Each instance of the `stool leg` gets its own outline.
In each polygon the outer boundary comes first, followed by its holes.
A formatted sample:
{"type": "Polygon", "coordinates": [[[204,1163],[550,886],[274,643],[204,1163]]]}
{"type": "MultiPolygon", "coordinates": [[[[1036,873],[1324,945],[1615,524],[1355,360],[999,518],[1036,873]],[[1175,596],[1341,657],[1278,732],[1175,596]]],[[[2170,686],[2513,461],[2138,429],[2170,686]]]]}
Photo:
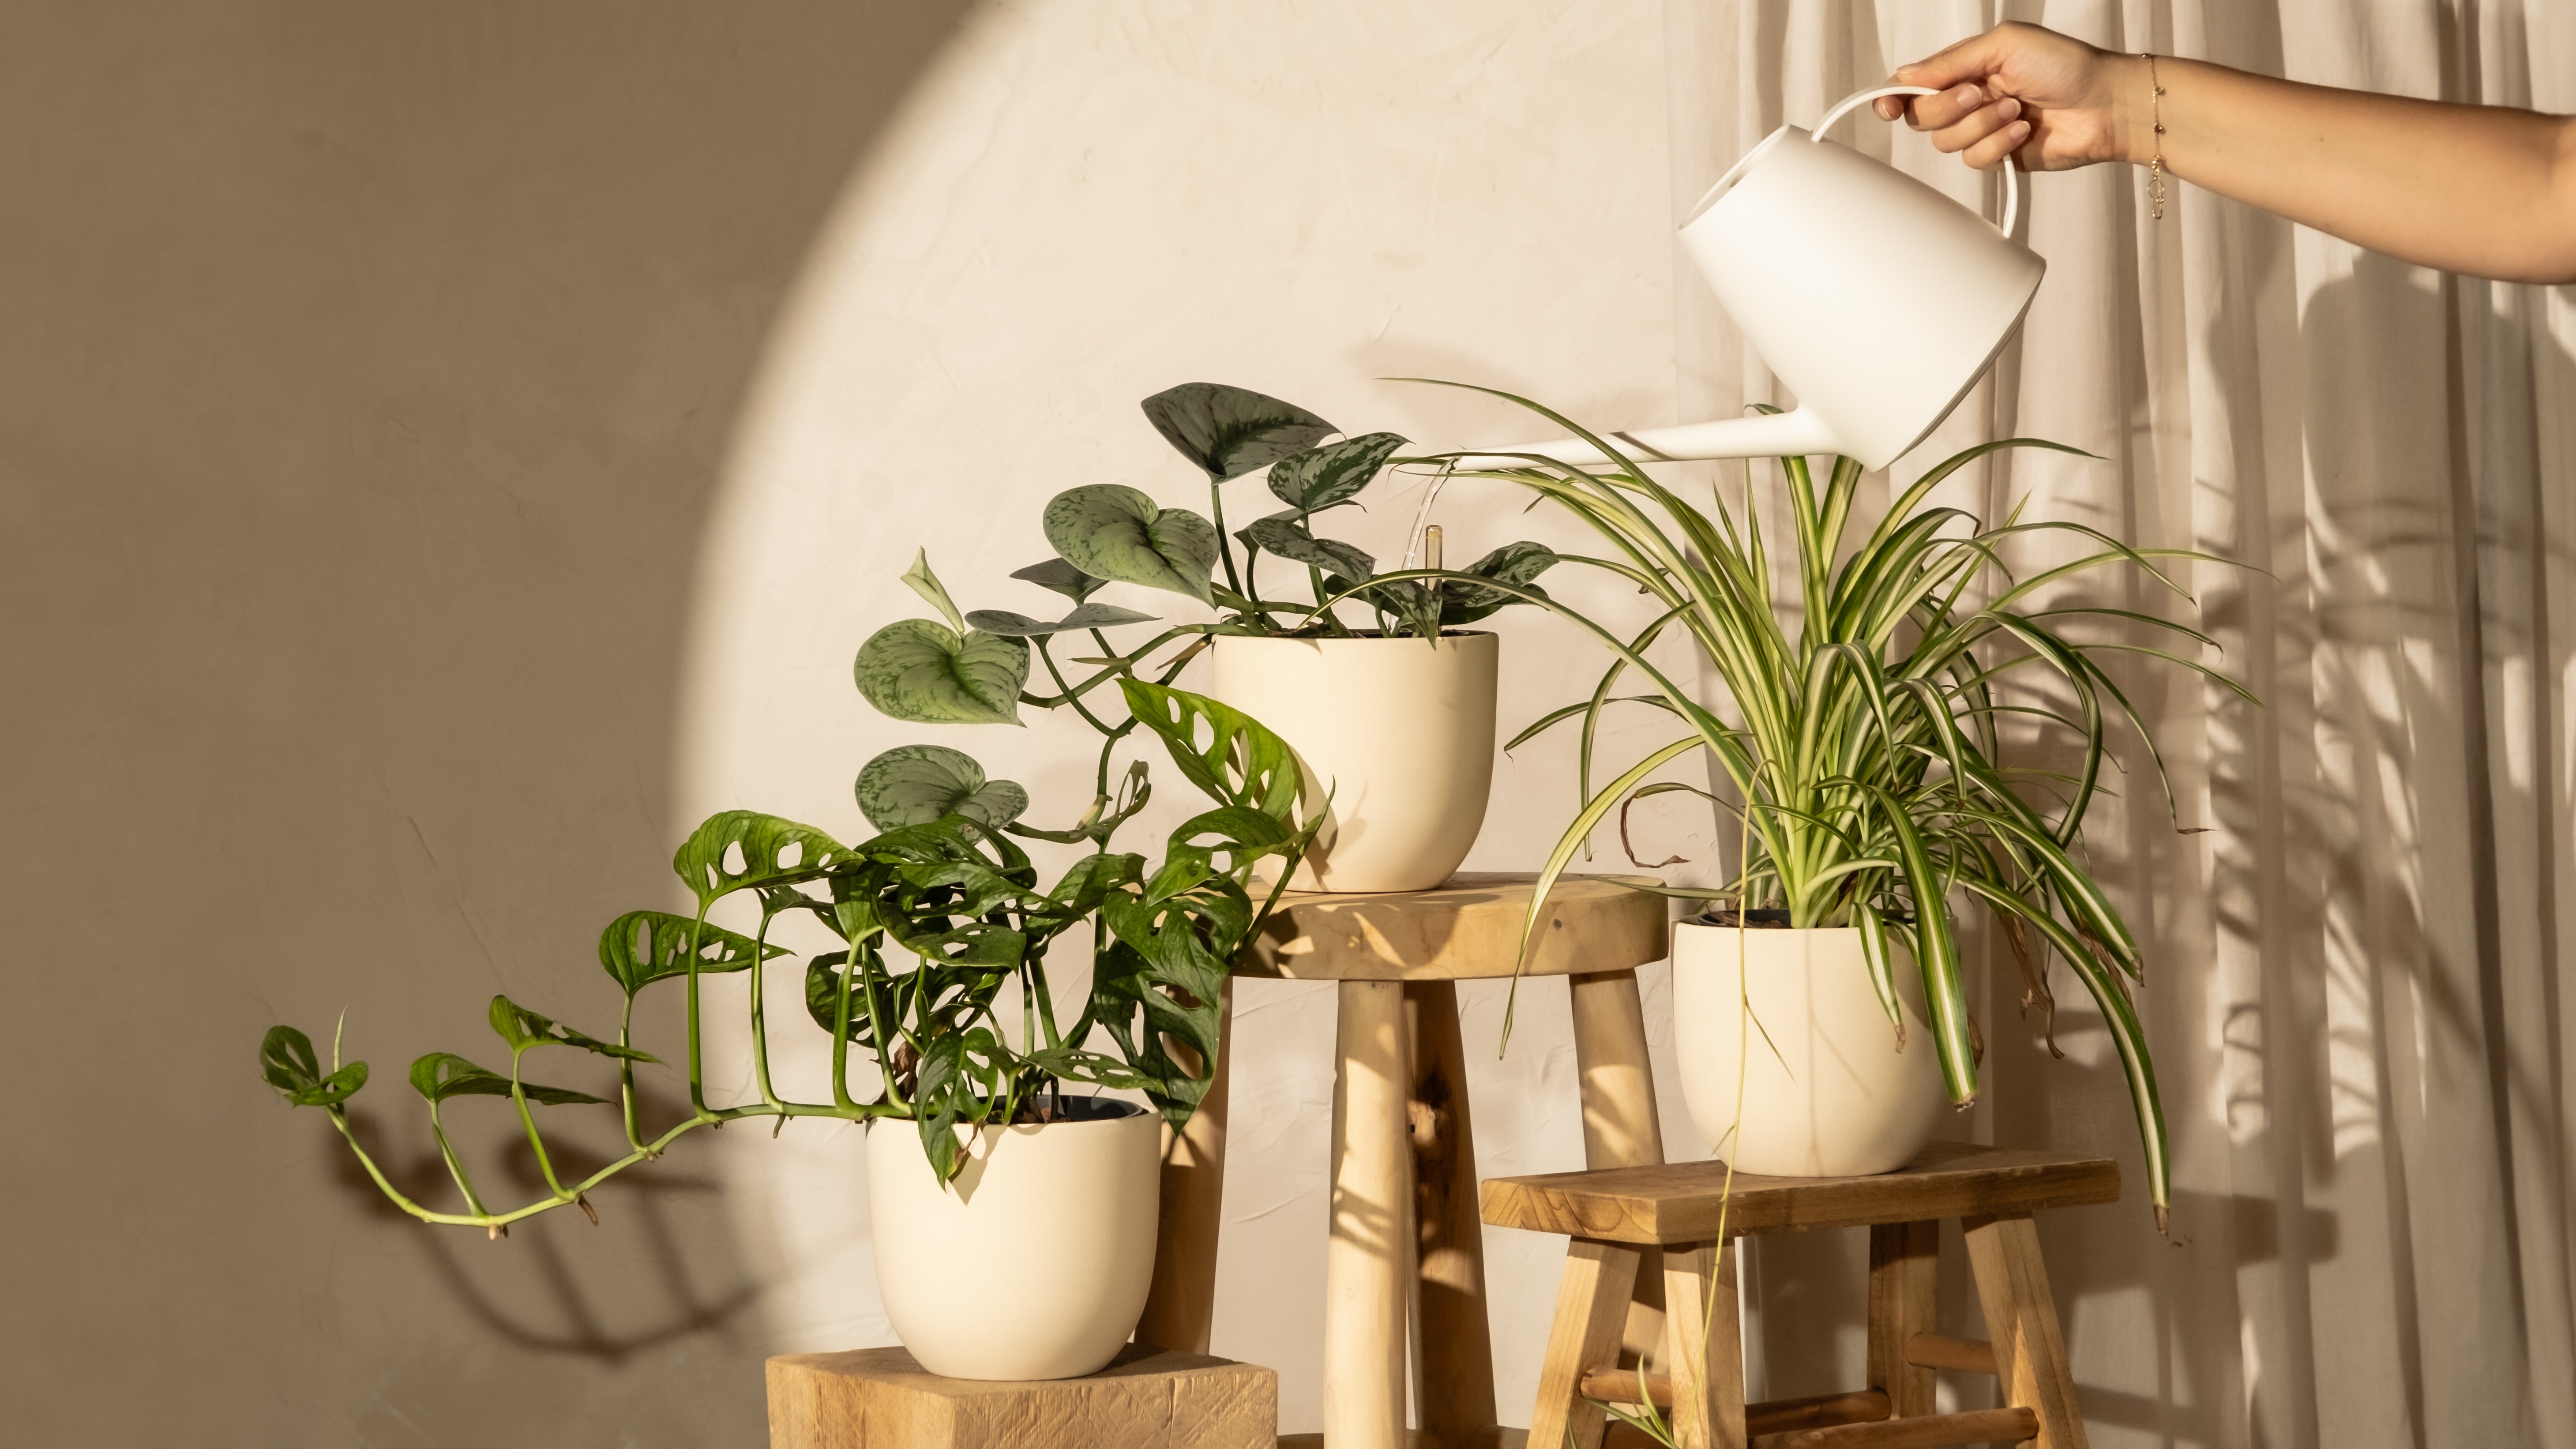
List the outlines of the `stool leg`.
{"type": "Polygon", "coordinates": [[[1324,1409],[1326,1441],[1336,1449],[1404,1449],[1407,1285],[1413,1239],[1406,1106],[1410,1079],[1405,1062],[1403,985],[1399,982],[1344,981],[1339,986],[1330,1235],[1327,1244],[1324,1340],[1324,1409]]]}
{"type": "MultiPolygon", "coordinates": [[[[1624,970],[1570,976],[1569,980],[1588,1169],[1662,1164],[1665,1160],[1636,972],[1624,970]]],[[[1659,1350],[1663,1337],[1663,1278],[1659,1250],[1648,1249],[1638,1280],[1636,1302],[1623,1329],[1622,1348],[1630,1364],[1659,1350]]]]}
{"type": "Polygon", "coordinates": [[[2086,1439],[2034,1224],[2028,1213],[2004,1216],[1962,1218],[1968,1252],[1989,1330],[2006,1405],[2033,1409],[2039,1418],[2038,1449],[2085,1449],[2086,1439]]]}
{"type": "Polygon", "coordinates": [[[1476,1173],[1462,1043],[1454,982],[1424,981],[1404,984],[1411,1056],[1410,1122],[1415,1194],[1417,1326],[1416,1403],[1425,1439],[1437,1449],[1486,1449],[1498,1424],[1476,1173]]]}
{"type": "MultiPolygon", "coordinates": [[[[1230,977],[1221,999],[1218,1061],[1208,1090],[1182,1133],[1163,1127],[1157,1253],[1148,1299],[1135,1331],[1136,1341],[1191,1354],[1209,1352],[1222,1207],[1226,1122],[1230,1088],[1234,986],[1230,977]]],[[[1175,1059],[1192,1068],[1201,1066],[1188,1046],[1174,1045],[1175,1059]]]]}
{"type": "Polygon", "coordinates": [[[1599,1449],[1607,1421],[1601,1406],[1578,1392],[1585,1371],[1612,1362],[1619,1351],[1621,1332],[1634,1294],[1642,1256],[1635,1247],[1580,1238],[1571,1240],[1542,1365],[1538,1396],[1527,1443],[1552,1449],[1599,1449]]]}
{"type": "Polygon", "coordinates": [[[1867,1349],[1870,1387],[1886,1394],[1896,1419],[1935,1412],[1935,1370],[1910,1364],[1905,1347],[1913,1336],[1935,1332],[1937,1320],[1938,1221],[1877,1224],[1871,1228],[1867,1349]]]}
{"type": "Polygon", "coordinates": [[[1665,1356],[1672,1386],[1672,1422],[1677,1449],[1745,1449],[1747,1442],[1738,1305],[1732,1244],[1704,1242],[1685,1250],[1668,1249],[1663,1253],[1668,1350],[1665,1356]]]}

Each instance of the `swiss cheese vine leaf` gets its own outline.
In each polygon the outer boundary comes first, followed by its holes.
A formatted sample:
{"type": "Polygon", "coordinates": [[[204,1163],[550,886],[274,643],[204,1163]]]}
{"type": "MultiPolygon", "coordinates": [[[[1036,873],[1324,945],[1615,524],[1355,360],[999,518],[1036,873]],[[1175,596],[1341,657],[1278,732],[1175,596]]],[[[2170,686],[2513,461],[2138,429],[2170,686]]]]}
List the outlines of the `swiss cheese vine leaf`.
{"type": "MultiPolygon", "coordinates": [[[[434,1103],[458,1096],[475,1095],[507,1097],[511,1094],[510,1078],[485,1069],[456,1054],[434,1051],[415,1060],[408,1075],[412,1086],[425,1099],[434,1103]]],[[[522,1083],[520,1089],[529,1101],[550,1105],[600,1104],[606,1099],[572,1090],[522,1083]]]]}
{"type": "Polygon", "coordinates": [[[1245,713],[1201,695],[1129,677],[1119,681],[1133,715],[1160,737],[1183,775],[1221,804],[1245,806],[1283,819],[1289,817],[1302,791],[1302,776],[1293,752],[1285,741],[1245,713]],[[1203,726],[1208,736],[1203,744],[1199,737],[1203,726]]]}
{"type": "Polygon", "coordinates": [[[855,865],[857,855],[820,830],[775,816],[736,810],[712,815],[683,843],[674,856],[674,871],[704,906],[734,891],[774,884],[791,884],[818,879],[855,865]]]}
{"type": "Polygon", "coordinates": [[[693,926],[698,934],[698,969],[701,974],[729,973],[749,968],[757,954],[762,960],[786,954],[784,947],[762,945],[749,937],[675,913],[640,909],[622,914],[603,931],[597,952],[602,965],[629,998],[653,981],[686,975],[689,968],[689,947],[693,926]]]}
{"type": "Polygon", "coordinates": [[[262,1075],[293,1106],[335,1107],[361,1089],[369,1077],[365,1062],[352,1062],[324,1075],[309,1038],[301,1030],[278,1024],[264,1036],[261,1051],[262,1075]]]}

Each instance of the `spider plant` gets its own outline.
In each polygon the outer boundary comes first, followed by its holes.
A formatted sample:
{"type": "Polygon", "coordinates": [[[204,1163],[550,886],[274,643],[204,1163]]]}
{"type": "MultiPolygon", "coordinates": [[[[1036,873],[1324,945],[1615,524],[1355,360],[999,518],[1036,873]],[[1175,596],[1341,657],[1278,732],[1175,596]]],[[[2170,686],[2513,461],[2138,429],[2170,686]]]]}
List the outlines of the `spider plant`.
{"type": "Polygon", "coordinates": [[[1953,905],[1981,905],[1994,915],[2026,979],[2025,1004],[2053,1012],[2047,963],[2061,958],[2096,1000],[2127,1077],[2160,1231],[2167,1220],[2169,1155],[2152,1062],[2130,992],[2145,968],[2137,939],[2082,857],[2080,827],[2103,786],[2107,719],[2116,713],[2138,731],[2161,780],[2165,769],[2138,711],[2100,662],[2107,652],[2134,652],[2192,671],[2250,699],[2241,687],[2195,659],[2151,644],[2069,636],[2069,624],[2121,620],[2214,648],[2199,630],[2137,610],[2053,601],[2069,579],[2120,568],[2190,598],[2156,560],[2209,557],[2186,550],[2135,548],[2081,523],[2010,518],[1990,528],[1960,509],[1928,505],[1934,489],[1967,463],[2007,448],[2081,451],[2038,439],[2012,438],[1965,449],[1921,474],[1872,525],[1857,516],[1861,465],[1840,457],[1820,476],[1804,457],[1781,458],[1794,562],[1786,597],[1774,597],[1772,552],[1752,503],[1751,469],[1736,503],[1715,488],[1705,508],[1659,483],[1609,442],[1534,402],[1497,392],[1584,438],[1614,463],[1592,470],[1531,456],[1526,466],[1459,474],[1505,480],[1559,504],[1608,542],[1607,557],[1560,556],[1631,582],[1662,607],[1640,631],[1622,636],[1552,598],[1531,600],[1578,622],[1615,656],[1587,698],[1540,719],[1520,739],[1568,720],[1582,721],[1581,807],[1545,860],[1530,918],[1597,825],[1629,800],[1691,786],[1648,780],[1660,769],[1705,750],[1725,776],[1725,793],[1700,792],[1739,817],[1747,843],[1734,878],[1714,888],[1651,886],[1665,894],[1784,911],[1793,928],[1856,927],[1879,1001],[1904,1041],[1895,977],[1899,946],[1918,964],[1945,1089],[1961,1109],[1977,1095],[1980,1051],[1964,994],[1953,905]],[[1671,714],[1683,731],[1595,789],[1592,755],[1600,716],[1610,704],[1636,702],[1671,714]],[[2080,758],[2068,772],[2005,765],[2000,725],[2011,716],[2073,740],[2080,758]],[[1733,705],[1729,719],[1647,655],[1671,629],[1685,632],[1733,705]],[[2045,531],[2083,539],[2078,557],[2021,577],[2004,560],[2015,537],[2045,531]],[[1631,675],[1652,692],[1623,698],[1614,692],[1631,675]]]}

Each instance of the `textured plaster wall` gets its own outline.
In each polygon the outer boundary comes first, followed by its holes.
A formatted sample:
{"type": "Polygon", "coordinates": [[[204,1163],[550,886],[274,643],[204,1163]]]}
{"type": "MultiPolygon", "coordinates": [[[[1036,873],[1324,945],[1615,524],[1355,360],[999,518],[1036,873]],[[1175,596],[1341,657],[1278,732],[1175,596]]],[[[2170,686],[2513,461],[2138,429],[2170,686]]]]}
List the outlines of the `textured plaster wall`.
{"type": "MultiPolygon", "coordinates": [[[[1355,432],[1390,428],[1427,443],[1506,443],[1536,436],[1504,404],[1380,379],[1422,374],[1510,388],[1613,427],[1673,419],[1672,270],[1659,7],[1636,0],[1184,5],[1055,0],[984,7],[918,89],[820,237],[747,406],[702,558],[683,697],[680,802],[691,813],[747,805],[861,832],[849,781],[875,751],[915,739],[952,744],[1033,789],[1041,823],[1067,821],[1088,802],[1093,735],[1076,720],[1033,713],[1029,728],[908,726],[876,716],[853,691],[849,659],[870,629],[925,610],[897,578],[923,545],[963,606],[1043,611],[1053,597],[1005,575],[1046,556],[1039,507],[1062,487],[1117,481],[1204,512],[1205,484],[1151,432],[1135,401],[1184,379],[1232,381],[1303,403],[1355,432]]],[[[1330,989],[1256,982],[1243,986],[1216,1351],[1280,1367],[1285,1429],[1317,1428],[1332,1026],[1330,989]]],[[[873,1290],[857,1129],[798,1123],[779,1141],[728,1136],[717,1155],[773,1332],[798,1349],[893,1341],[873,1290]]],[[[1470,986],[1465,1010],[1479,1153],[1489,1174],[1581,1165],[1564,988],[1544,981],[1527,990],[1508,1057],[1497,1060],[1502,989],[1470,986]]],[[[1498,761],[1493,813],[1469,868],[1531,868],[1570,807],[1570,740],[1498,761]]],[[[1525,1417],[1561,1246],[1502,1232],[1490,1241],[1506,1421],[1525,1417]]],[[[1598,673],[1597,649],[1551,619],[1506,613],[1502,724],[1513,731],[1598,673]]],[[[1459,487],[1439,506],[1455,559],[1522,535],[1582,542],[1514,497],[1459,487]]],[[[1418,494],[1406,484],[1338,525],[1382,559],[1399,556],[1418,494]]],[[[823,1091],[819,1033],[780,1051],[787,1079],[823,1091]]],[[[1134,827],[1138,849],[1179,817],[1188,788],[1164,768],[1157,818],[1134,827]]],[[[1120,586],[1103,598],[1185,618],[1189,601],[1120,586]]],[[[1563,576],[1569,594],[1615,614],[1633,601],[1563,576]]],[[[1678,818],[1660,829],[1657,855],[1702,851],[1678,818]]],[[[1235,522],[1264,511],[1257,479],[1231,490],[1235,522]]],[[[1660,971],[1649,1009],[1666,1021],[1660,971]]],[[[1677,1151],[1697,1143],[1668,1116],[1677,1151]]]]}
{"type": "MultiPolygon", "coordinates": [[[[1132,410],[1142,394],[1192,376],[1236,381],[1429,441],[1507,442],[1527,433],[1493,406],[1372,380],[1420,372],[1521,388],[1615,426],[1671,418],[1670,262],[1658,6],[1622,3],[991,4],[849,4],[137,2],[0,14],[0,867],[12,911],[0,945],[0,1391],[10,1444],[731,1446],[759,1442],[761,1356],[889,1340],[870,1287],[856,1135],[816,1126],[693,1140],[667,1164],[595,1194],[603,1226],[557,1213],[495,1244],[391,1214],[316,1115],[289,1113],[253,1075],[253,1044],[289,1020],[375,1064],[357,1120],[405,1190],[447,1201],[403,1067],[432,1048],[493,1059],[481,1005],[495,991],[596,1030],[614,1021],[592,942],[617,911],[672,901],[670,846],[706,809],[757,804],[855,833],[849,776],[887,743],[944,737],[1030,784],[1050,815],[1078,810],[1079,726],[926,734],[873,717],[849,690],[848,658],[869,627],[913,608],[892,577],[924,542],[971,606],[1039,603],[1000,576],[1040,555],[1036,506],[1062,485],[1112,479],[1191,503],[1187,476],[1132,410]]],[[[1282,1367],[1289,1428],[1314,1424],[1330,1017],[1312,990],[1253,988],[1245,997],[1220,1350],[1282,1367]]],[[[1500,994],[1470,993],[1480,1147],[1492,1172],[1572,1166],[1580,1156],[1561,991],[1540,987],[1506,1061],[1493,1062],[1500,994]]],[[[1525,866],[1572,792],[1560,748],[1503,763],[1477,864],[1525,866]]],[[[1508,1417],[1526,1397],[1553,1266],[1548,1244],[1494,1243],[1508,1417]]],[[[1508,619],[1507,728],[1560,698],[1595,661],[1560,628],[1508,619]]],[[[491,1197],[532,1195],[533,1165],[489,1114],[458,1133],[491,1197]]],[[[1459,551],[1545,528],[1487,496],[1443,505],[1459,551]]],[[[1356,525],[1358,541],[1390,555],[1413,499],[1397,494],[1356,525]]],[[[614,1132],[566,1127],[571,1160],[607,1151],[614,1132]]],[[[677,1049],[668,1001],[642,1024],[652,1044],[677,1049]]],[[[1676,823],[1657,853],[1699,848],[1676,823]]]]}
{"type": "MultiPolygon", "coordinates": [[[[718,7],[463,0],[396,6],[251,0],[144,0],[0,9],[0,867],[9,917],[0,939],[0,1442],[34,1449],[749,1445],[760,1441],[761,1284],[743,1260],[706,1158],[598,1195],[603,1227],[559,1215],[494,1244],[384,1211],[317,1113],[291,1114],[255,1076],[257,1038],[281,1017],[325,1037],[345,1007],[349,1049],[378,1072],[359,1109],[406,1186],[436,1188],[405,1065],[434,1047],[493,1061],[481,1003],[497,990],[595,1027],[614,1023],[592,948],[602,922],[667,882],[676,673],[705,521],[746,382],[822,220],[958,8],[925,0],[718,7]]],[[[529,1167],[489,1115],[463,1130],[495,1197],[529,1194],[529,1167]]]]}

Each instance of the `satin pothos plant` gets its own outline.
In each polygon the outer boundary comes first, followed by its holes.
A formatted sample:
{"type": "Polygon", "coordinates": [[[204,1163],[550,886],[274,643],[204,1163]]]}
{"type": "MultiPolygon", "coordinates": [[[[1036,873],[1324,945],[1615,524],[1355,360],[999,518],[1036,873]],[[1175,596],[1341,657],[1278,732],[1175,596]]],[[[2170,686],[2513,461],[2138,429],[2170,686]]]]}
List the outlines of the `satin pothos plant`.
{"type": "Polygon", "coordinates": [[[858,773],[854,794],[875,835],[851,846],[808,824],[741,809],[712,816],[681,844],[672,862],[694,911],[633,910],[614,919],[599,937],[598,961],[622,999],[614,1037],[586,1033],[496,995],[486,1015],[508,1058],[492,1068],[446,1050],[418,1057],[408,1075],[460,1199],[453,1209],[422,1204],[394,1187],[352,1128],[347,1106],[370,1079],[366,1062],[323,1061],[305,1032],[280,1024],[261,1042],[261,1072],[290,1104],[323,1110],[380,1189],[401,1209],[430,1223],[481,1226],[497,1237],[514,1221],[570,1204],[593,1211],[586,1192],[701,1128],[749,1118],[909,1119],[932,1169],[945,1180],[964,1165],[959,1127],[1051,1120],[1064,1084],[1139,1091],[1178,1129],[1206,1093],[1217,1057],[1222,990],[1233,960],[1265,922],[1279,888],[1255,899],[1252,872],[1264,858],[1298,859],[1320,823],[1286,743],[1238,710],[1172,686],[1187,651],[1140,669],[1141,657],[1106,667],[1124,718],[1112,724],[1094,704],[1020,694],[1026,643],[965,629],[924,557],[906,579],[949,617],[881,630],[861,651],[855,670],[868,697],[891,716],[920,722],[979,717],[996,675],[979,667],[978,650],[1005,657],[1006,704],[1072,705],[1105,735],[1101,773],[1140,726],[1212,805],[1168,833],[1157,858],[1116,848],[1115,837],[1149,799],[1149,762],[1135,758],[1069,828],[1027,826],[1028,793],[961,751],[937,744],[904,745],[875,756],[858,773]],[[841,945],[807,961],[798,1007],[831,1041],[829,1101],[793,1101],[772,1080],[767,963],[785,954],[771,928],[788,916],[815,921],[841,945]],[[548,1150],[537,1110],[610,1101],[532,1078],[533,1063],[570,1053],[613,1060],[626,1154],[582,1177],[564,1175],[548,1150]],[[452,1143],[446,1116],[463,1097],[506,1098],[548,1190],[525,1205],[488,1204],[452,1143]],[[668,981],[686,993],[688,1112],[673,1123],[645,1123],[636,1072],[662,1063],[634,1040],[634,1002],[668,981]],[[710,1102],[704,1073],[705,977],[746,972],[745,1015],[755,1088],[749,1101],[710,1102]],[[1050,990],[1046,958],[1062,936],[1090,926],[1091,987],[1068,1017],[1050,990]],[[960,640],[922,667],[888,668],[884,639],[960,640]],[[1081,847],[1050,884],[1018,840],[1081,847]],[[759,923],[747,934],[712,923],[709,911],[733,896],[753,904],[759,923]],[[1012,991],[1021,1007],[1015,1033],[996,1007],[1012,991]],[[853,1085],[853,1049],[871,1068],[853,1085]]]}

